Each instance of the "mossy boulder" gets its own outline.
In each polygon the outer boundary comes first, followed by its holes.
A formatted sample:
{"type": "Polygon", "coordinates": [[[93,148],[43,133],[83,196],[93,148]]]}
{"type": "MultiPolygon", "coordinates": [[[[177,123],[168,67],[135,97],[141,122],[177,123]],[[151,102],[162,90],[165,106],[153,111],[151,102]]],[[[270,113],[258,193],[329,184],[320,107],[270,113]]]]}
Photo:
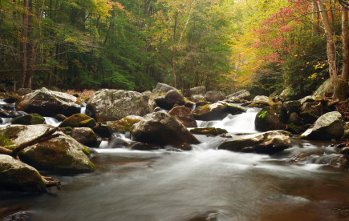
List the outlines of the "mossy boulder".
{"type": "Polygon", "coordinates": [[[170,110],[169,113],[170,115],[175,117],[186,127],[197,127],[197,123],[192,113],[191,114],[191,109],[187,108],[189,107],[181,106],[176,106],[170,110]]]}
{"type": "Polygon", "coordinates": [[[161,112],[156,112],[146,115],[143,120],[135,124],[132,128],[131,133],[134,140],[137,141],[157,145],[161,146],[172,145],[178,148],[186,150],[190,149],[188,144],[198,144],[199,142],[178,120],[167,113],[160,111],[161,112]]]}
{"type": "Polygon", "coordinates": [[[75,114],[65,119],[60,125],[60,127],[88,127],[92,128],[96,126],[96,121],[92,118],[84,114],[78,113],[80,114],[75,114]]]}
{"type": "MultiPolygon", "coordinates": [[[[61,132],[56,132],[57,137],[41,143],[28,147],[19,154],[21,160],[26,163],[39,169],[48,170],[56,172],[69,173],[73,173],[90,172],[94,170],[94,166],[85,153],[88,153],[87,148],[71,137],[66,135],[61,132]]],[[[13,145],[10,148],[32,140],[44,134],[48,129],[52,129],[54,127],[47,125],[30,125],[26,126],[22,125],[11,125],[0,129],[0,133],[7,139],[11,141],[13,145]]]]}
{"type": "Polygon", "coordinates": [[[221,120],[225,118],[228,114],[233,114],[231,115],[240,114],[247,111],[246,110],[246,109],[237,105],[231,104],[229,104],[225,102],[219,102],[212,104],[208,104],[201,106],[197,107],[193,112],[195,119],[200,120],[206,121],[217,120],[221,120]]]}
{"type": "Polygon", "coordinates": [[[45,122],[45,118],[38,114],[28,114],[30,115],[26,115],[15,118],[12,122],[12,124],[32,125],[40,124],[44,124],[45,122]]]}
{"type": "Polygon", "coordinates": [[[274,154],[283,151],[291,146],[290,133],[283,131],[268,131],[268,132],[246,135],[233,136],[230,138],[226,138],[218,148],[219,149],[223,149],[238,152],[244,152],[249,153],[251,152],[265,154],[274,154]]]}
{"type": "Polygon", "coordinates": [[[110,121],[106,122],[106,125],[111,128],[111,130],[115,133],[123,133],[130,132],[133,125],[143,120],[143,117],[132,115],[128,116],[127,116],[117,121],[110,121]]]}
{"type": "Polygon", "coordinates": [[[262,131],[263,132],[271,130],[285,130],[286,128],[286,124],[284,123],[287,119],[286,113],[282,106],[278,105],[272,105],[274,106],[267,107],[262,109],[257,115],[255,119],[255,126],[258,131],[262,131]]]}
{"type": "Polygon", "coordinates": [[[71,132],[71,136],[76,140],[82,144],[87,146],[91,146],[92,147],[97,146],[98,142],[97,140],[97,136],[94,131],[90,128],[86,127],[75,127],[77,128],[73,128],[71,132]]]}
{"type": "Polygon", "coordinates": [[[195,128],[190,130],[191,133],[201,135],[211,136],[215,136],[223,134],[228,133],[225,129],[211,127],[207,127],[205,128],[195,128]]]}
{"type": "Polygon", "coordinates": [[[0,189],[6,189],[18,191],[42,192],[46,189],[44,180],[38,171],[34,168],[26,164],[7,155],[0,155],[0,189]]]}

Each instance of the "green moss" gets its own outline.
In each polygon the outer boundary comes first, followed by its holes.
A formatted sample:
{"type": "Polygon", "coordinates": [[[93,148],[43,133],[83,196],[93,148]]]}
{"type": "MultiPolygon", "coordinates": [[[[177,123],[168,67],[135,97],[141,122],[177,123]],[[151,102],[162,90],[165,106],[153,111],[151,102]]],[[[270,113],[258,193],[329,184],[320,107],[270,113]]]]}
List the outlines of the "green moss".
{"type": "Polygon", "coordinates": [[[261,119],[265,119],[267,117],[268,111],[267,110],[263,110],[258,113],[258,118],[261,119]]]}
{"type": "Polygon", "coordinates": [[[38,114],[29,114],[31,115],[27,115],[15,118],[12,123],[15,124],[28,125],[32,125],[41,124],[45,123],[45,118],[38,114]]]}
{"type": "Polygon", "coordinates": [[[60,125],[60,127],[88,127],[92,128],[96,125],[96,121],[92,118],[84,114],[75,114],[65,119],[60,125]]]}
{"type": "Polygon", "coordinates": [[[92,152],[91,151],[88,147],[84,146],[83,146],[82,150],[85,155],[90,156],[92,152]]]}
{"type": "Polygon", "coordinates": [[[14,143],[6,136],[2,133],[0,133],[0,146],[10,149],[12,149],[14,147],[14,143]]]}

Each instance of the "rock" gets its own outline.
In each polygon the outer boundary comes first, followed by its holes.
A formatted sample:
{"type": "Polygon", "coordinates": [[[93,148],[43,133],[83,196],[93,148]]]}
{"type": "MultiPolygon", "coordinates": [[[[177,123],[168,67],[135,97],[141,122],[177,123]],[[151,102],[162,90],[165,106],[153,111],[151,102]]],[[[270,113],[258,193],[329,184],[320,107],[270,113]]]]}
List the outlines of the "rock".
{"type": "Polygon", "coordinates": [[[67,116],[80,112],[80,105],[76,104],[77,98],[71,95],[64,93],[55,91],[51,91],[45,88],[35,91],[24,96],[22,100],[18,105],[18,109],[30,113],[37,113],[43,116],[52,117],[58,114],[63,114],[67,116]]]}
{"type": "Polygon", "coordinates": [[[295,125],[301,125],[301,118],[299,116],[296,112],[292,112],[289,116],[288,124],[289,123],[291,123],[295,125]]]}
{"type": "Polygon", "coordinates": [[[344,122],[342,116],[339,112],[335,111],[331,112],[330,112],[323,115],[318,119],[316,121],[313,127],[304,132],[301,136],[303,138],[318,140],[323,140],[340,139],[344,134],[344,122]]]}
{"type": "Polygon", "coordinates": [[[200,142],[178,121],[173,117],[165,112],[155,112],[145,116],[143,120],[133,126],[131,132],[133,139],[136,141],[163,146],[168,145],[172,145],[184,149],[188,149],[188,144],[196,144],[200,142]]]}
{"type": "Polygon", "coordinates": [[[293,88],[289,86],[290,87],[287,87],[280,93],[279,98],[284,101],[288,101],[292,99],[294,96],[294,90],[293,88]]]}
{"type": "Polygon", "coordinates": [[[272,105],[272,102],[269,97],[265,96],[256,96],[253,100],[251,104],[248,106],[253,107],[264,107],[272,105]]]}
{"type": "Polygon", "coordinates": [[[191,109],[187,108],[189,107],[179,106],[175,106],[174,109],[173,107],[169,113],[170,115],[175,117],[186,127],[197,127],[197,123],[192,113],[191,114],[191,109]]]}
{"type": "Polygon", "coordinates": [[[12,124],[16,124],[29,125],[44,124],[45,122],[45,118],[38,114],[28,114],[30,115],[26,115],[18,117],[14,119],[13,118],[12,124]]]}
{"type": "Polygon", "coordinates": [[[206,91],[206,87],[204,86],[198,86],[190,89],[190,94],[191,96],[196,95],[205,95],[206,91]]]}
{"type": "Polygon", "coordinates": [[[30,88],[20,88],[17,90],[17,94],[21,96],[28,95],[26,94],[32,93],[32,89],[30,88]]]}
{"type": "Polygon", "coordinates": [[[143,120],[143,117],[132,115],[128,116],[127,116],[117,121],[110,121],[106,122],[107,126],[111,128],[111,130],[115,133],[123,133],[130,132],[133,125],[143,120]]]}
{"type": "Polygon", "coordinates": [[[172,109],[175,105],[184,105],[185,103],[185,99],[183,95],[177,90],[171,90],[170,92],[169,90],[163,98],[162,96],[155,99],[155,102],[157,106],[163,109],[168,110],[172,109]]]}
{"type": "Polygon", "coordinates": [[[113,131],[109,126],[105,124],[100,123],[98,124],[93,129],[93,131],[99,136],[103,138],[110,138],[112,136],[113,132],[113,131]]]}
{"type": "Polygon", "coordinates": [[[249,100],[251,95],[250,92],[244,89],[245,90],[241,90],[227,96],[226,99],[230,102],[235,103],[233,102],[237,103],[241,102],[243,100],[249,100]]]}
{"type": "Polygon", "coordinates": [[[339,169],[347,169],[349,165],[349,162],[347,157],[346,157],[342,154],[330,153],[326,153],[321,149],[320,148],[313,151],[303,152],[302,152],[292,157],[289,161],[290,163],[302,165],[307,164],[318,164],[328,166],[332,168],[339,169]]]}
{"type": "Polygon", "coordinates": [[[22,111],[8,110],[0,108],[0,117],[3,118],[16,118],[18,117],[27,115],[28,114],[22,111]]]}
{"type": "Polygon", "coordinates": [[[193,112],[195,119],[200,120],[207,121],[224,119],[228,114],[239,114],[247,111],[243,108],[239,106],[233,104],[229,104],[225,102],[218,102],[213,104],[209,104],[202,106],[197,107],[193,112]]]}
{"type": "Polygon", "coordinates": [[[55,115],[54,118],[59,121],[63,121],[68,118],[66,116],[62,114],[57,114],[59,115],[55,115]]]}
{"type": "Polygon", "coordinates": [[[97,141],[97,136],[93,130],[91,128],[87,127],[76,127],[72,129],[71,136],[76,140],[82,144],[88,146],[97,146],[98,142],[97,141]]]}
{"type": "MultiPolygon", "coordinates": [[[[60,132],[56,132],[59,136],[44,142],[42,142],[26,148],[20,152],[19,156],[22,161],[39,169],[67,173],[72,173],[91,172],[94,170],[94,166],[86,155],[90,150],[72,138],[60,132]]],[[[34,139],[42,135],[49,129],[54,127],[47,125],[31,125],[27,126],[21,125],[11,125],[0,129],[0,134],[2,134],[4,138],[8,139],[16,146],[34,139]]]]}
{"type": "Polygon", "coordinates": [[[289,114],[293,112],[298,113],[300,112],[301,105],[301,102],[298,100],[294,100],[296,101],[288,101],[283,103],[283,107],[284,107],[288,115],[289,114]]]}
{"type": "Polygon", "coordinates": [[[239,152],[246,152],[250,153],[250,152],[266,154],[274,154],[282,151],[285,149],[289,148],[291,144],[290,137],[289,133],[285,131],[269,131],[267,132],[248,135],[233,136],[232,138],[226,138],[222,144],[217,149],[222,149],[239,152]]]}
{"type": "Polygon", "coordinates": [[[133,91],[116,90],[102,89],[104,90],[97,91],[93,97],[88,101],[87,106],[87,113],[95,118],[99,122],[113,121],[118,120],[130,115],[135,115],[142,116],[150,112],[148,104],[149,97],[141,93],[133,91]]]}
{"type": "Polygon", "coordinates": [[[263,109],[256,115],[255,122],[255,126],[258,131],[262,131],[263,132],[271,130],[285,130],[286,128],[285,120],[286,116],[285,115],[285,111],[282,107],[281,105],[272,105],[274,106],[267,107],[263,109]]]}
{"type": "Polygon", "coordinates": [[[193,102],[198,103],[204,102],[207,103],[205,97],[202,95],[192,95],[194,96],[190,96],[192,97],[190,98],[193,102]]]}
{"type": "Polygon", "coordinates": [[[75,114],[63,120],[63,122],[58,126],[61,127],[85,127],[94,128],[96,125],[96,121],[92,118],[84,114],[82,114],[78,113],[80,114],[75,114]]]}
{"type": "Polygon", "coordinates": [[[321,115],[327,112],[331,111],[327,106],[325,102],[326,101],[307,101],[303,103],[300,110],[300,116],[302,119],[304,124],[311,124],[315,122],[321,115]]]}
{"type": "Polygon", "coordinates": [[[194,134],[210,136],[215,136],[223,134],[228,133],[225,129],[209,127],[205,127],[207,128],[195,128],[190,130],[191,133],[194,134]]]}
{"type": "Polygon", "coordinates": [[[329,78],[328,80],[324,81],[317,90],[313,93],[313,97],[319,98],[323,98],[329,96],[330,96],[334,93],[334,89],[331,78],[330,80],[329,78]]]}
{"type": "Polygon", "coordinates": [[[167,93],[169,91],[173,90],[177,90],[176,88],[166,84],[162,83],[157,83],[156,87],[153,89],[153,93],[167,93]]]}
{"type": "Polygon", "coordinates": [[[45,182],[39,172],[34,168],[26,164],[7,155],[0,155],[0,188],[3,189],[15,190],[26,191],[42,192],[46,189],[45,182]]]}
{"type": "Polygon", "coordinates": [[[205,99],[209,102],[213,103],[224,100],[225,98],[225,96],[223,92],[219,91],[207,91],[205,95],[205,99]]]}

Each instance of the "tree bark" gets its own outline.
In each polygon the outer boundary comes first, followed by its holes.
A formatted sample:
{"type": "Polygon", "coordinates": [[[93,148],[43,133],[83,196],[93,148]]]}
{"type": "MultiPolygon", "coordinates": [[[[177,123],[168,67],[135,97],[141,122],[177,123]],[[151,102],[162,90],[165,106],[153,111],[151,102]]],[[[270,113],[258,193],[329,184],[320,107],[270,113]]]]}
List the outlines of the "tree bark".
{"type": "Polygon", "coordinates": [[[28,60],[27,56],[28,52],[29,30],[29,0],[23,0],[24,14],[23,12],[22,29],[22,81],[21,83],[22,87],[25,87],[26,78],[28,70],[28,60]]]}
{"type": "Polygon", "coordinates": [[[342,9],[342,32],[343,50],[343,59],[342,76],[343,80],[347,82],[348,81],[349,73],[349,38],[348,19],[348,12],[343,6],[342,9]]]}

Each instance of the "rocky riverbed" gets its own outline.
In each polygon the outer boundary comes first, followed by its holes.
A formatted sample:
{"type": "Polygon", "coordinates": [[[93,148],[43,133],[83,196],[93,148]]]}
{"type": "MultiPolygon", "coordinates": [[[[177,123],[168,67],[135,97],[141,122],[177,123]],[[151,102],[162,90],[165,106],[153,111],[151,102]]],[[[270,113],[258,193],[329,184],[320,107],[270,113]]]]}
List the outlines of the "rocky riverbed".
{"type": "Polygon", "coordinates": [[[327,100],[310,97],[295,101],[283,101],[261,96],[251,98],[248,90],[225,96],[220,92],[211,91],[206,93],[205,88],[194,88],[184,97],[181,92],[170,86],[159,83],[153,91],[143,93],[113,90],[100,90],[89,101],[60,92],[51,91],[44,88],[19,97],[1,100],[0,105],[0,146],[11,152],[0,154],[0,218],[6,220],[146,220],[281,220],[345,220],[349,217],[347,197],[348,175],[348,148],[345,141],[347,135],[346,114],[338,104],[327,100]],[[43,135],[51,130],[55,130],[53,136],[30,145],[19,151],[17,159],[10,156],[12,150],[43,135]],[[60,190],[48,184],[48,178],[60,181],[60,190]]]}

